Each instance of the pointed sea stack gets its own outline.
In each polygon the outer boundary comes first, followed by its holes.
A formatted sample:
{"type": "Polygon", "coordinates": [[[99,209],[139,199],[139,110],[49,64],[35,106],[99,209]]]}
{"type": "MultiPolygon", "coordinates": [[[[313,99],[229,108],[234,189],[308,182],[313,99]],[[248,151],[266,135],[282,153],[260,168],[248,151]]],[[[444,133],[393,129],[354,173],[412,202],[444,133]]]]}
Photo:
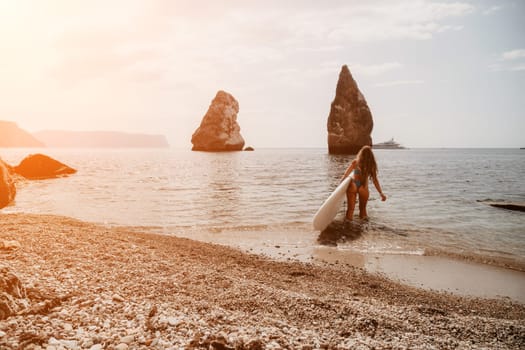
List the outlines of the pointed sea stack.
{"type": "Polygon", "coordinates": [[[192,150],[197,151],[219,152],[224,151],[241,151],[246,143],[240,133],[240,127],[237,122],[237,114],[239,111],[239,104],[233,96],[226,92],[222,91],[218,91],[200,125],[194,133],[191,140],[193,145],[192,150]]]}
{"type": "Polygon", "coordinates": [[[360,91],[347,66],[345,64],[341,70],[336,90],[336,95],[332,103],[327,125],[328,137],[328,148],[330,154],[357,154],[360,149],[366,145],[372,146],[371,134],[373,127],[373,122],[372,115],[365,99],[360,91]]]}

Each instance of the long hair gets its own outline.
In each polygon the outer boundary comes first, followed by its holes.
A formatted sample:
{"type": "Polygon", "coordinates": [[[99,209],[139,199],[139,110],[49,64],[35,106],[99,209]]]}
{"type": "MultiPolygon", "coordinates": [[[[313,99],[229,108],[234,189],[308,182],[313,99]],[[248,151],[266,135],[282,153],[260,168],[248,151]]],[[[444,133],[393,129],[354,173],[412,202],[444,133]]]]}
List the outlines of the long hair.
{"type": "Polygon", "coordinates": [[[376,178],[378,171],[376,161],[374,155],[370,146],[363,146],[357,155],[356,158],[358,165],[361,171],[361,178],[365,186],[368,182],[368,178],[376,178]]]}

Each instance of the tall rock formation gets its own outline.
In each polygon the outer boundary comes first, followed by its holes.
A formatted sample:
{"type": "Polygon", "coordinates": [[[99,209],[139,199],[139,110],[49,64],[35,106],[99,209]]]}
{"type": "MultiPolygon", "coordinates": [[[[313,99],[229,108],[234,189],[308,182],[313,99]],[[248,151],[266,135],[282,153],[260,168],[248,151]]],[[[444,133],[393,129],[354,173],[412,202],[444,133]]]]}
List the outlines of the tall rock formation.
{"type": "Polygon", "coordinates": [[[368,145],[372,145],[371,133],[373,128],[373,122],[372,115],[365,99],[360,91],[347,66],[345,64],[340,72],[336,90],[336,95],[332,103],[327,125],[328,135],[328,146],[330,154],[357,154],[361,147],[368,145]]]}
{"type": "Polygon", "coordinates": [[[223,151],[242,151],[245,142],[240,133],[240,127],[237,121],[237,115],[239,111],[239,104],[233,96],[226,92],[219,90],[202,120],[200,125],[193,134],[191,141],[193,145],[192,150],[197,151],[208,151],[212,152],[223,151]]]}
{"type": "Polygon", "coordinates": [[[45,145],[29,133],[22,129],[18,127],[16,123],[8,121],[0,121],[0,147],[44,147],[45,145]]]}
{"type": "Polygon", "coordinates": [[[14,180],[12,176],[12,168],[7,164],[0,159],[0,209],[10,204],[14,199],[16,195],[16,189],[14,180]]]}

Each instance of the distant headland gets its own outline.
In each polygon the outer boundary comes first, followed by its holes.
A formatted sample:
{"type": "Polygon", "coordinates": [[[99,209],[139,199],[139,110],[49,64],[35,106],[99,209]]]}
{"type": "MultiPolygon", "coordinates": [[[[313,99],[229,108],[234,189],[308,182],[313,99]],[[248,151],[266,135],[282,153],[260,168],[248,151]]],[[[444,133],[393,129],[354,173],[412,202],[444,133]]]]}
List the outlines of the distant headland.
{"type": "Polygon", "coordinates": [[[16,123],[9,121],[0,121],[0,147],[45,147],[45,144],[36,138],[28,132],[18,127],[16,123]]]}
{"type": "Polygon", "coordinates": [[[168,148],[169,146],[167,139],[164,135],[156,135],[107,131],[74,131],[52,130],[42,131],[31,134],[19,127],[16,123],[9,121],[0,121],[0,147],[25,147],[29,148],[44,147],[73,148],[168,148]]]}
{"type": "Polygon", "coordinates": [[[49,130],[34,133],[35,137],[40,140],[48,147],[69,147],[92,148],[167,148],[169,145],[164,135],[133,134],[129,133],[109,131],[71,131],[49,130]]]}

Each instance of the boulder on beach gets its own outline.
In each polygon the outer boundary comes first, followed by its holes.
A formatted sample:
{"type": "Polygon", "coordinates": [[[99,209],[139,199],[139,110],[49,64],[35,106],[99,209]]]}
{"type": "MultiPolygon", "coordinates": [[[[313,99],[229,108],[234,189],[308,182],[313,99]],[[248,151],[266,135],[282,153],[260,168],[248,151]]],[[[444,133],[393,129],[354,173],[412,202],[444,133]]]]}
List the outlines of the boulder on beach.
{"type": "Polygon", "coordinates": [[[373,127],[373,122],[372,115],[365,99],[352,76],[348,68],[345,64],[341,70],[336,89],[336,95],[332,103],[327,125],[328,135],[328,148],[330,154],[357,154],[360,149],[366,145],[372,146],[371,134],[373,127]]]}
{"type": "Polygon", "coordinates": [[[29,305],[29,302],[27,298],[26,291],[20,280],[8,267],[0,266],[0,320],[6,319],[10,316],[15,314],[29,305]]]}
{"type": "Polygon", "coordinates": [[[236,99],[229,93],[219,90],[202,120],[200,125],[192,136],[191,141],[193,145],[192,150],[197,151],[207,151],[211,152],[230,151],[241,151],[246,143],[240,133],[240,127],[237,121],[237,115],[239,111],[239,105],[236,99]]]}
{"type": "Polygon", "coordinates": [[[12,175],[13,171],[11,167],[6,163],[0,159],[0,209],[5,207],[11,203],[15,199],[16,191],[15,182],[12,175]]]}
{"type": "Polygon", "coordinates": [[[34,154],[26,157],[22,161],[18,166],[14,167],[14,171],[25,178],[30,179],[43,179],[56,178],[76,173],[76,170],[48,156],[41,154],[34,154]]]}

